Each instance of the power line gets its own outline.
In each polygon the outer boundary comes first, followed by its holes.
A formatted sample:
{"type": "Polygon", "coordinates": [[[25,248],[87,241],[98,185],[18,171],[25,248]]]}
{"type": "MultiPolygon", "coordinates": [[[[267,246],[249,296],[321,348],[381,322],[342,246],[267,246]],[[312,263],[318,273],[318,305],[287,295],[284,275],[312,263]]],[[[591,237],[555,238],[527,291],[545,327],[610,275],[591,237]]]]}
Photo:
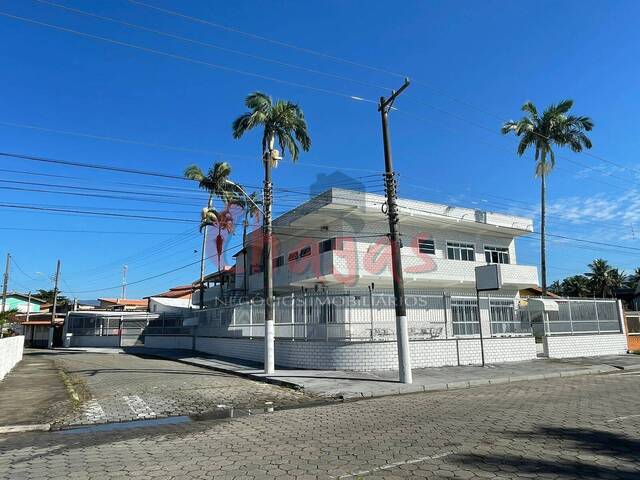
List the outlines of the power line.
{"type": "Polygon", "coordinates": [[[15,15],[0,11],[0,15],[17,20],[65,32],[100,41],[141,51],[148,53],[186,62],[200,65],[219,70],[265,80],[296,87],[319,92],[352,100],[370,103],[376,103],[375,101],[358,96],[300,83],[281,79],[274,77],[237,69],[189,57],[138,45],[88,33],[28,18],[15,15]]]}
{"type": "Polygon", "coordinates": [[[37,2],[68,11],[125,26],[134,29],[147,32],[188,43],[242,56],[310,73],[336,79],[350,82],[378,89],[391,90],[390,88],[353,78],[310,68],[295,64],[289,63],[266,57],[210,43],[169,32],[146,27],[145,26],[90,12],[62,5],[46,0],[33,0],[37,2]]]}

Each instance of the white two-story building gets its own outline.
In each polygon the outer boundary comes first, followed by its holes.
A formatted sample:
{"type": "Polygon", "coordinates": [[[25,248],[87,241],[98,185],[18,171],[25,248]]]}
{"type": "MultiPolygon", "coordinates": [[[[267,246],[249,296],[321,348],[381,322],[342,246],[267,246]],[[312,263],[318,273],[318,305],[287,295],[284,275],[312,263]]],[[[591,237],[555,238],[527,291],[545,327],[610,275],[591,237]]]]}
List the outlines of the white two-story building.
{"type": "MultiPolygon", "coordinates": [[[[522,217],[401,199],[399,204],[402,259],[412,366],[417,367],[494,363],[535,359],[538,354],[560,357],[624,352],[626,342],[614,300],[526,300],[518,292],[538,286],[537,267],[518,263],[515,239],[533,232],[533,220],[522,217]],[[475,293],[475,267],[488,263],[500,264],[503,289],[482,295],[478,306],[475,293]]],[[[276,365],[298,368],[351,370],[394,369],[398,368],[392,274],[385,197],[352,190],[331,188],[274,220],[273,256],[275,353],[276,365]]],[[[264,353],[264,316],[261,230],[251,232],[248,246],[235,255],[236,265],[208,277],[215,285],[204,293],[209,308],[193,311],[189,324],[196,325],[192,336],[146,336],[149,346],[189,348],[213,354],[260,362],[264,353]]]]}
{"type": "MultiPolygon", "coordinates": [[[[336,291],[354,289],[366,289],[372,285],[378,290],[392,287],[390,248],[386,234],[388,230],[387,217],[383,211],[385,200],[383,196],[351,190],[332,188],[277,218],[274,222],[274,244],[273,253],[274,291],[276,296],[304,289],[336,291]]],[[[399,199],[403,270],[406,290],[474,291],[474,268],[487,262],[500,264],[504,290],[501,294],[515,296],[518,290],[539,285],[536,266],[518,265],[515,238],[533,232],[533,221],[527,218],[418,201],[399,199]]],[[[262,291],[263,281],[260,230],[251,235],[247,255],[249,295],[262,291]]],[[[237,255],[235,289],[244,291],[243,254],[237,255]]]]}

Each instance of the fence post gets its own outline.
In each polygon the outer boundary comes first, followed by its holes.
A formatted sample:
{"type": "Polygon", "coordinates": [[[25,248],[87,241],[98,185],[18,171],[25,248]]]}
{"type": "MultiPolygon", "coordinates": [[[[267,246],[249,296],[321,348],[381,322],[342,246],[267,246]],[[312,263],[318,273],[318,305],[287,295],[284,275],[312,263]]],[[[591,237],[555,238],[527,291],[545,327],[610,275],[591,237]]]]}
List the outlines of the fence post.
{"type": "Polygon", "coordinates": [[[369,290],[370,310],[370,325],[371,323],[370,336],[370,337],[373,342],[374,336],[374,321],[373,300],[373,291],[371,287],[372,286],[369,286],[369,290]]]}
{"type": "Polygon", "coordinates": [[[445,339],[448,339],[448,320],[447,309],[446,298],[446,294],[443,290],[442,295],[442,301],[443,311],[444,321],[445,339]]]}
{"type": "Polygon", "coordinates": [[[600,333],[599,316],[598,317],[597,305],[597,301],[594,296],[594,308],[596,321],[597,325],[597,329],[598,333],[600,333]]]}
{"type": "Polygon", "coordinates": [[[293,291],[291,294],[291,308],[290,312],[291,316],[291,339],[295,341],[295,295],[293,291]]]}
{"type": "Polygon", "coordinates": [[[307,297],[306,292],[307,291],[303,292],[303,331],[305,342],[307,339],[308,332],[307,329],[308,318],[307,307],[307,297]]]}
{"type": "Polygon", "coordinates": [[[574,334],[574,330],[572,320],[571,301],[569,298],[567,302],[569,313],[569,318],[571,334],[573,335],[574,334]]]}

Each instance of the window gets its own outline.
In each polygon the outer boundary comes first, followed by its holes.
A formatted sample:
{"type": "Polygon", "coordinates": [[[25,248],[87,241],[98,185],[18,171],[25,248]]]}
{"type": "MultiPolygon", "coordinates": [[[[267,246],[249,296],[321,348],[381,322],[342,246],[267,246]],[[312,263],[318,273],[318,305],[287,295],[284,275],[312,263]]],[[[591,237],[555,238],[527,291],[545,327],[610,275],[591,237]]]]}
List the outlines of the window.
{"type": "Polygon", "coordinates": [[[435,243],[433,239],[418,239],[418,248],[420,253],[427,254],[435,254],[435,243]]]}
{"type": "Polygon", "coordinates": [[[473,244],[460,243],[454,242],[447,242],[447,258],[454,260],[475,261],[475,257],[474,246],[473,244]]]}
{"type": "Polygon", "coordinates": [[[477,301],[474,299],[452,299],[451,302],[452,322],[453,332],[454,336],[469,335],[475,335],[479,334],[479,329],[477,305],[477,301]]]}
{"type": "Polygon", "coordinates": [[[318,243],[319,247],[319,253],[321,254],[328,251],[335,250],[336,250],[336,238],[330,238],[332,239],[328,239],[321,241],[318,243]]]}
{"type": "Polygon", "coordinates": [[[280,267],[284,265],[284,256],[282,255],[279,256],[273,259],[273,267],[276,268],[280,267]]]}
{"type": "Polygon", "coordinates": [[[498,264],[496,263],[505,264],[509,264],[510,262],[508,248],[504,247],[500,247],[484,246],[486,262],[491,263],[498,264]]]}
{"type": "Polygon", "coordinates": [[[299,252],[297,251],[293,251],[288,254],[288,261],[291,262],[297,261],[299,257],[299,252]]]}
{"type": "Polygon", "coordinates": [[[303,258],[311,255],[311,248],[310,246],[306,246],[300,250],[299,258],[303,258]]]}

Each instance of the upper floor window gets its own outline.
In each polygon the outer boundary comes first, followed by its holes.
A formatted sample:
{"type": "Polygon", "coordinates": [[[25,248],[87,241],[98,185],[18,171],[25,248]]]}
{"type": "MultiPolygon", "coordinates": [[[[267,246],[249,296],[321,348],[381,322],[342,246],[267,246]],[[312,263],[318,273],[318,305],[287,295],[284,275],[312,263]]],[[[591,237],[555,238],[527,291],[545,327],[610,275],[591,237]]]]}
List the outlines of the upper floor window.
{"type": "Polygon", "coordinates": [[[273,259],[273,267],[276,268],[280,267],[284,265],[284,255],[281,255],[273,259]]]}
{"type": "Polygon", "coordinates": [[[288,255],[288,261],[290,262],[297,261],[299,257],[299,253],[296,249],[296,251],[290,252],[288,255]]]}
{"type": "Polygon", "coordinates": [[[503,247],[484,246],[486,262],[491,263],[510,264],[509,252],[507,247],[503,247]]]}
{"type": "Polygon", "coordinates": [[[418,239],[418,248],[420,253],[427,254],[435,254],[435,243],[433,239],[418,239]]]}
{"type": "Polygon", "coordinates": [[[336,240],[335,238],[331,238],[329,239],[323,240],[318,243],[319,249],[319,253],[321,254],[328,251],[335,250],[336,248],[336,240]]]}
{"type": "Polygon", "coordinates": [[[299,257],[301,258],[306,257],[311,255],[311,247],[309,246],[303,247],[300,251],[299,257]]]}
{"type": "Polygon", "coordinates": [[[474,245],[472,244],[453,242],[447,242],[447,258],[454,260],[475,261],[475,256],[474,245]]]}

